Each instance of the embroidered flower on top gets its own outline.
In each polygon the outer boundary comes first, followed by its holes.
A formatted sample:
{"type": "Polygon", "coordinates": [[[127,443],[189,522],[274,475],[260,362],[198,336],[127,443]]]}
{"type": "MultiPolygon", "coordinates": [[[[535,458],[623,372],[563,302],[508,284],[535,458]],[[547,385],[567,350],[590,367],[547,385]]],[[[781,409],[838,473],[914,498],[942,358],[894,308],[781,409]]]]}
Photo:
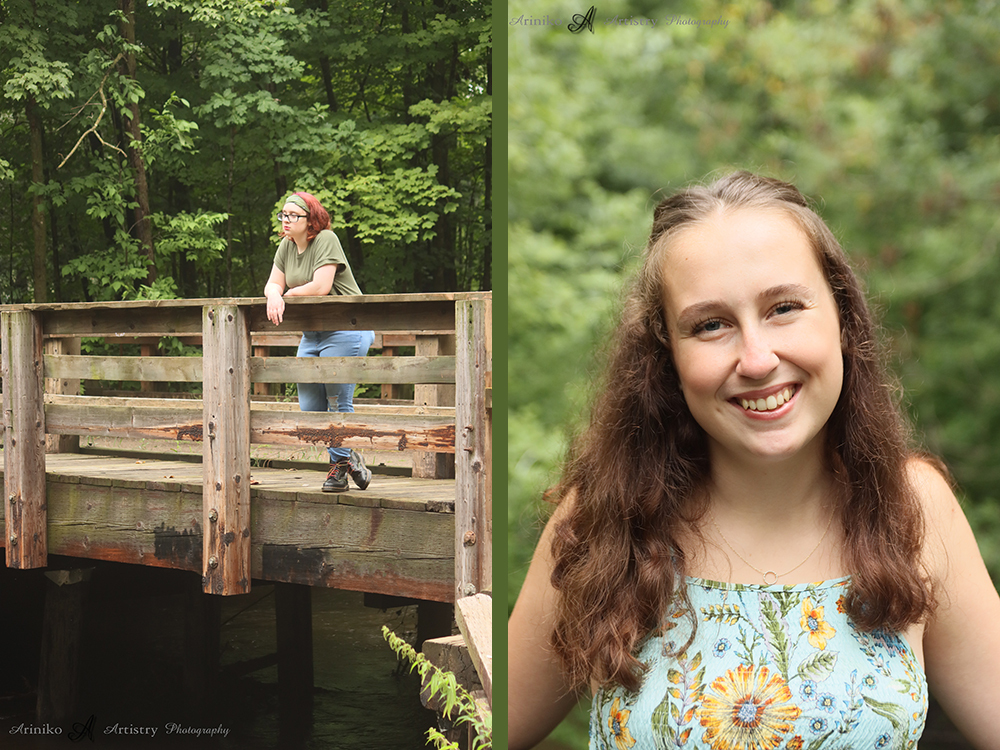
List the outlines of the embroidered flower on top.
{"type": "Polygon", "coordinates": [[[627,723],[630,715],[630,710],[619,710],[620,700],[617,696],[613,702],[609,714],[608,724],[613,734],[618,750],[627,750],[636,744],[636,740],[631,735],[627,727],[627,723]]]}
{"type": "Polygon", "coordinates": [[[829,693],[824,693],[817,697],[817,704],[820,709],[831,713],[835,711],[836,707],[836,700],[835,696],[829,693]]]}
{"type": "Polygon", "coordinates": [[[711,684],[711,693],[704,696],[699,713],[700,722],[707,730],[703,738],[715,750],[761,750],[777,747],[783,736],[792,730],[796,719],[801,715],[801,708],[788,702],[792,699],[791,690],[779,673],[772,676],[766,665],[755,669],[749,665],[738,665],[735,671],[729,670],[711,684]]]}
{"type": "Polygon", "coordinates": [[[801,685],[799,690],[801,697],[809,701],[814,700],[817,693],[817,687],[815,682],[811,680],[804,680],[801,685]]]}
{"type": "Polygon", "coordinates": [[[802,629],[808,632],[809,643],[815,648],[825,651],[827,640],[836,635],[836,630],[824,620],[824,607],[814,607],[811,597],[806,597],[802,603],[802,615],[800,622],[802,629]]]}

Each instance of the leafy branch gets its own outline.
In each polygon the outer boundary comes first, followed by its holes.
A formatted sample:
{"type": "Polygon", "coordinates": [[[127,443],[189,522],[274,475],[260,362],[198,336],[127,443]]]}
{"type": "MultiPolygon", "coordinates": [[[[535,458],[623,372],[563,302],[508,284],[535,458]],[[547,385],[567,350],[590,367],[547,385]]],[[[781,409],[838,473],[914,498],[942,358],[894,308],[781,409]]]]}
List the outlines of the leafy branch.
{"type": "MultiPolygon", "coordinates": [[[[421,676],[431,699],[440,698],[444,699],[443,715],[457,726],[464,723],[471,725],[475,735],[472,744],[472,750],[492,750],[492,715],[489,711],[481,713],[472,695],[459,684],[454,674],[440,669],[427,660],[423,654],[417,652],[404,640],[391,631],[387,626],[383,626],[382,631],[384,637],[399,659],[404,659],[411,664],[410,671],[417,670],[421,676]]],[[[458,744],[450,741],[434,727],[427,730],[428,741],[434,743],[436,750],[459,750],[458,744]]]]}

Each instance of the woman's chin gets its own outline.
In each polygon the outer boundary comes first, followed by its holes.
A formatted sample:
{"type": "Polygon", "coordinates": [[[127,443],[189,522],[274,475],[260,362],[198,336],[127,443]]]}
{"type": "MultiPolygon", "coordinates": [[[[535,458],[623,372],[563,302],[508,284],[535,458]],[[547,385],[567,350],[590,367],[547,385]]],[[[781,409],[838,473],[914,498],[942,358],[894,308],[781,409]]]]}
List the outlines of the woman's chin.
{"type": "Polygon", "coordinates": [[[728,453],[740,456],[745,460],[756,462],[763,466],[772,466],[795,460],[804,460],[809,456],[813,456],[817,447],[820,443],[816,439],[805,441],[788,436],[789,440],[772,436],[776,439],[755,441],[723,449],[728,453]]]}

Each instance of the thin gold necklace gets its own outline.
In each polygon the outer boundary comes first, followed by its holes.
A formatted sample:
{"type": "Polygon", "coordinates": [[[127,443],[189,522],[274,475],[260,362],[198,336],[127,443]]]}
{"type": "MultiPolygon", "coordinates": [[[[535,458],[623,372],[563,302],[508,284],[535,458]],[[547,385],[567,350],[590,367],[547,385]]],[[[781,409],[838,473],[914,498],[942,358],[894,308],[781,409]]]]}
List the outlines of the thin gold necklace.
{"type": "Polygon", "coordinates": [[[786,577],[804,565],[813,555],[818,549],[825,539],[832,525],[832,521],[835,514],[831,513],[827,526],[823,534],[817,543],[803,560],[785,573],[779,574],[772,570],[764,571],[754,565],[744,557],[737,551],[722,532],[711,510],[710,509],[709,513],[713,524],[718,533],[728,548],[744,563],[762,576],[765,585],[773,585],[777,582],[779,578],[786,577]]]}

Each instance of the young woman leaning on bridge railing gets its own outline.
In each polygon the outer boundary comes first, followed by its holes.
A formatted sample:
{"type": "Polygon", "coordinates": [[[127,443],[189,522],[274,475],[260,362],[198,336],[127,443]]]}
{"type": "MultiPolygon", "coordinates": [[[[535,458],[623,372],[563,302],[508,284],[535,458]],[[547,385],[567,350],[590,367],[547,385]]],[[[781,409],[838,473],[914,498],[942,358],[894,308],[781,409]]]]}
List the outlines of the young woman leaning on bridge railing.
{"type": "MultiPolygon", "coordinates": [[[[264,288],[268,319],[277,326],[282,321],[286,296],[362,295],[338,236],[331,230],[330,216],[314,196],[303,191],[289,196],[277,218],[282,224],[282,239],[275,254],[270,276],[264,288]]],[[[365,356],[374,340],[374,331],[304,331],[296,355],[300,357],[328,357],[365,356]]],[[[351,449],[329,446],[330,469],[321,489],[328,492],[343,492],[348,490],[348,474],[362,491],[370,485],[371,475],[359,453],[351,449]]],[[[299,406],[302,411],[321,411],[354,412],[353,399],[355,384],[298,383],[299,406]],[[336,408],[331,403],[335,398],[336,408]]]]}

